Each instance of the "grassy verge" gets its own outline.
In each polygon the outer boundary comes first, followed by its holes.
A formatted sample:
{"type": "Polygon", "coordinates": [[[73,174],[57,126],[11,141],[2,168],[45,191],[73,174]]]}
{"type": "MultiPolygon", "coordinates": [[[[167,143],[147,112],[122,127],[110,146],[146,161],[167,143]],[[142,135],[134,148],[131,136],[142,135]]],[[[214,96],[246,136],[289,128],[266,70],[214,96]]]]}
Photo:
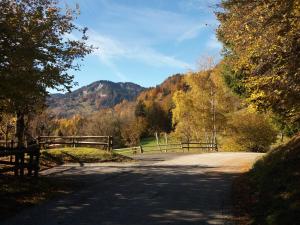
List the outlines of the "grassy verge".
{"type": "Polygon", "coordinates": [[[124,156],[113,152],[109,152],[104,150],[92,148],[87,148],[81,147],[83,148],[62,148],[47,150],[41,150],[41,159],[40,163],[42,168],[46,168],[65,163],[78,163],[82,164],[83,163],[106,162],[119,162],[130,161],[130,158],[124,156]]]}
{"type": "Polygon", "coordinates": [[[239,224],[266,225],[294,225],[299,224],[300,218],[300,135],[299,135],[286,144],[275,149],[269,153],[262,159],[258,161],[250,171],[237,179],[234,184],[233,195],[236,212],[239,218],[239,224]]]}

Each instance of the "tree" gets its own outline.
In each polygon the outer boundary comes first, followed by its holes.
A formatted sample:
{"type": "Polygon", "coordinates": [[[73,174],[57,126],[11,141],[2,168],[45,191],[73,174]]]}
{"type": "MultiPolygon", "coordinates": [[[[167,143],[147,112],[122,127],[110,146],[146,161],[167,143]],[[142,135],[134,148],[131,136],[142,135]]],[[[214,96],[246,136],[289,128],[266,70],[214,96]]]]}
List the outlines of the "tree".
{"type": "Polygon", "coordinates": [[[146,107],[145,103],[141,100],[139,100],[135,108],[135,116],[138,117],[146,117],[146,107]]]}
{"type": "Polygon", "coordinates": [[[34,137],[41,136],[57,135],[56,131],[57,132],[59,128],[59,120],[56,119],[54,114],[46,110],[41,113],[37,115],[32,115],[33,118],[30,120],[30,125],[27,129],[29,130],[30,136],[34,137]]]}
{"type": "Polygon", "coordinates": [[[6,146],[8,144],[7,142],[9,139],[10,137],[11,139],[15,130],[15,117],[12,116],[14,115],[8,114],[0,114],[0,138],[3,136],[6,142],[6,146]]]}
{"type": "Polygon", "coordinates": [[[74,136],[82,134],[83,128],[85,124],[85,119],[84,119],[79,115],[74,115],[73,117],[69,118],[62,119],[58,120],[57,121],[59,128],[59,133],[60,133],[64,136],[74,136]]]}
{"type": "Polygon", "coordinates": [[[113,136],[114,140],[114,146],[118,146],[122,145],[121,134],[121,124],[118,115],[111,109],[103,109],[88,118],[87,122],[84,127],[87,133],[91,135],[112,136],[113,136]]]}
{"type": "Polygon", "coordinates": [[[230,112],[239,107],[240,107],[240,100],[235,96],[226,88],[220,75],[220,69],[217,67],[214,69],[189,74],[185,79],[189,87],[188,92],[179,91],[174,95],[173,99],[175,106],[172,112],[173,114],[173,124],[175,127],[175,133],[176,133],[183,138],[190,140],[191,139],[216,142],[217,132],[223,130],[226,125],[226,115],[230,112]]]}
{"type": "Polygon", "coordinates": [[[166,132],[170,131],[169,124],[168,112],[164,111],[160,104],[159,103],[154,101],[155,102],[150,102],[148,106],[147,107],[147,112],[146,116],[148,127],[148,134],[152,135],[151,136],[156,132],[160,133],[161,132],[166,132]]]}
{"type": "Polygon", "coordinates": [[[74,10],[68,9],[64,11],[57,5],[57,1],[51,0],[1,0],[0,5],[1,16],[0,23],[0,98],[0,107],[2,111],[16,114],[17,120],[17,127],[16,136],[21,147],[24,141],[25,117],[28,113],[33,112],[42,107],[49,89],[64,90],[69,90],[73,84],[73,76],[69,74],[71,70],[79,70],[79,64],[74,61],[83,57],[91,51],[92,47],[86,45],[85,41],[87,40],[86,31],[88,29],[76,26],[73,22],[78,13],[74,10]],[[72,40],[67,36],[75,31],[82,34],[81,40],[72,40]]]}
{"type": "Polygon", "coordinates": [[[216,14],[221,24],[217,31],[219,40],[223,42],[224,46],[225,59],[231,70],[231,75],[227,73],[227,81],[232,87],[238,91],[245,92],[245,96],[248,102],[252,104],[260,111],[272,110],[275,113],[284,121],[299,127],[300,123],[300,69],[299,65],[300,59],[300,10],[300,1],[296,0],[282,1],[283,0],[263,1],[225,0],[221,3],[222,10],[216,14]]]}

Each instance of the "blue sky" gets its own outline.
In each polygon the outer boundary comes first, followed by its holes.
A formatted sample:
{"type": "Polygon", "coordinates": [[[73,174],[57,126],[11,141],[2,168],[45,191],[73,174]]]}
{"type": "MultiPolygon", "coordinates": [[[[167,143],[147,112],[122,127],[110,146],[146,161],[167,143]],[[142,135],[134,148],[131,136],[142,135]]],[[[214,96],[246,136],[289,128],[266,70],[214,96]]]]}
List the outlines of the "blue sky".
{"type": "Polygon", "coordinates": [[[82,86],[97,80],[110,80],[116,82],[133,82],[146,87],[154,86],[160,83],[169,76],[176,73],[183,73],[192,70],[197,70],[199,61],[211,56],[216,60],[220,59],[220,53],[222,46],[216,39],[215,33],[218,23],[213,12],[217,9],[215,6],[218,0],[61,0],[60,4],[66,4],[74,8],[77,2],[79,5],[81,14],[75,23],[81,26],[85,26],[89,29],[88,34],[89,38],[88,43],[93,45],[98,48],[93,53],[86,57],[82,63],[81,70],[74,73],[76,81],[82,86]]]}

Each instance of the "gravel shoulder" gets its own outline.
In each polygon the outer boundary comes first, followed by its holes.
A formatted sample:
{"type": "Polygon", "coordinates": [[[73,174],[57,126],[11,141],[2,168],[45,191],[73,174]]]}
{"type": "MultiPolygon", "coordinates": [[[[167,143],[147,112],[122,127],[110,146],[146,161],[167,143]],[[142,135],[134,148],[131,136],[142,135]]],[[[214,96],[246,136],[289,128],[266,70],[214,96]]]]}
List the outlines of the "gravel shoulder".
{"type": "Polygon", "coordinates": [[[240,173],[248,169],[263,154],[253,153],[210,153],[206,154],[169,154],[137,155],[134,162],[122,163],[97,163],[81,165],[71,164],[57,167],[43,172],[43,176],[53,176],[70,178],[83,182],[84,186],[80,190],[23,211],[16,216],[5,221],[0,225],[59,225],[63,224],[82,225],[96,225],[103,224],[107,225],[180,224],[231,224],[230,201],[230,193],[232,180],[240,173]]]}

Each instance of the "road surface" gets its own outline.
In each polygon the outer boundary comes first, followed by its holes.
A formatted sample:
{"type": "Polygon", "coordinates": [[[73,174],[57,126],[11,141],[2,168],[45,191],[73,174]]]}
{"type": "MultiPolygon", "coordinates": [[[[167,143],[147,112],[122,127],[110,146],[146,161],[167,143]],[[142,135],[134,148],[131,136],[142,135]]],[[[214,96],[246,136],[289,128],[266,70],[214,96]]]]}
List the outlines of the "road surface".
{"type": "Polygon", "coordinates": [[[230,192],[232,180],[237,175],[251,166],[256,159],[262,155],[257,153],[210,153],[206,154],[170,154],[140,155],[135,157],[137,161],[128,163],[115,163],[89,164],[84,166],[72,165],[60,166],[44,172],[46,176],[64,176],[82,180],[89,184],[80,190],[23,211],[13,218],[6,221],[0,225],[108,225],[135,225],[176,224],[180,225],[225,224],[230,224],[230,192]]]}

